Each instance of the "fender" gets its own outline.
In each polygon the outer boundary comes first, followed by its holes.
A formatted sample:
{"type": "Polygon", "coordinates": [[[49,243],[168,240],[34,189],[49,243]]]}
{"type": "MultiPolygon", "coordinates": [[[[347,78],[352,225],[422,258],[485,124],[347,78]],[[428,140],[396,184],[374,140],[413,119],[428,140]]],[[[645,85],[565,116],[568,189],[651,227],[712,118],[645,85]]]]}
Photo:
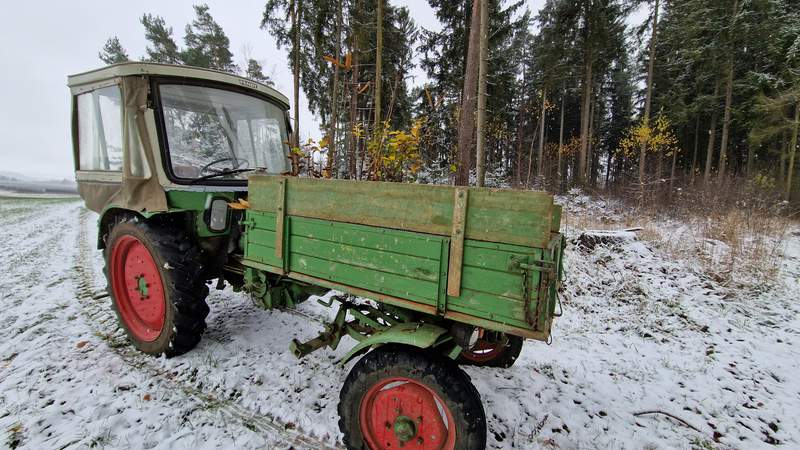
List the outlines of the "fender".
{"type": "Polygon", "coordinates": [[[171,209],[167,211],[152,212],[150,211],[138,211],[129,209],[117,204],[109,204],[100,213],[97,221],[99,233],[97,239],[97,249],[102,250],[105,248],[105,243],[103,240],[103,235],[105,228],[113,217],[120,213],[134,215],[146,220],[157,215],[186,212],[186,209],[171,209]]]}
{"type": "Polygon", "coordinates": [[[375,333],[360,342],[348,352],[346,356],[338,363],[343,366],[353,358],[358,355],[370,349],[370,348],[392,343],[407,345],[424,349],[429,348],[450,339],[446,329],[436,325],[425,323],[401,323],[375,333]]]}

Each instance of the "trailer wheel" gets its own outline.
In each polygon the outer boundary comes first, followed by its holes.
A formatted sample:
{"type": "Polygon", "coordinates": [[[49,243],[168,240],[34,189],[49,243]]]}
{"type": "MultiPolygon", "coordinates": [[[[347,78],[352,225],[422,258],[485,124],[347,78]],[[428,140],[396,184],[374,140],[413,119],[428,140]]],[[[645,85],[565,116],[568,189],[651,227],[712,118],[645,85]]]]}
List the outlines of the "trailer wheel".
{"type": "Polygon", "coordinates": [[[509,335],[497,332],[491,332],[479,339],[472,349],[463,351],[458,358],[459,364],[487,367],[509,368],[513,365],[521,352],[523,343],[523,339],[517,336],[509,335]]]}
{"type": "Polygon", "coordinates": [[[181,355],[195,347],[206,327],[205,322],[209,309],[205,301],[209,290],[200,276],[199,253],[186,234],[172,227],[153,225],[133,219],[117,221],[106,238],[105,259],[106,263],[105,272],[114,310],[129,339],[139,351],[151,354],[181,355]]]}
{"type": "Polygon", "coordinates": [[[458,449],[477,450],[486,448],[486,420],[480,396],[467,375],[453,362],[435,353],[401,345],[385,345],[369,353],[356,363],[348,375],[340,394],[339,413],[339,426],[344,435],[344,442],[349,449],[370,449],[374,450],[403,449],[445,450],[458,449]]]}

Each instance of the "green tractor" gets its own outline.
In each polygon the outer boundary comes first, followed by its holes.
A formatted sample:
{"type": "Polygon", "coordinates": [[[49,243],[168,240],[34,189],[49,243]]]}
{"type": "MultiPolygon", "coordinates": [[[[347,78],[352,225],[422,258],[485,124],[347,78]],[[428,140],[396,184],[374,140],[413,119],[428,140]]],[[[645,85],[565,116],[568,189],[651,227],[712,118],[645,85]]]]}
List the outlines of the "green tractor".
{"type": "Polygon", "coordinates": [[[72,131],[76,179],[86,206],[99,214],[97,247],[104,252],[108,291],[121,326],[135,347],[148,354],[180,355],[197,345],[206,327],[208,285],[246,292],[263,308],[287,308],[332,290],[338,293],[322,303],[339,311],[318,337],[306,342],[291,340],[290,349],[299,359],[321,347],[353,346],[338,362],[343,365],[358,357],[340,393],[340,428],[348,448],[481,449],[486,445],[486,418],[479,394],[459,365],[510,367],[520,353],[524,339],[547,341],[556,312],[565,238],[559,233],[561,210],[545,192],[307,178],[295,177],[289,147],[288,99],[270,87],[231,74],[199,68],[145,63],[123,63],[68,77],[72,98],[72,131]]]}

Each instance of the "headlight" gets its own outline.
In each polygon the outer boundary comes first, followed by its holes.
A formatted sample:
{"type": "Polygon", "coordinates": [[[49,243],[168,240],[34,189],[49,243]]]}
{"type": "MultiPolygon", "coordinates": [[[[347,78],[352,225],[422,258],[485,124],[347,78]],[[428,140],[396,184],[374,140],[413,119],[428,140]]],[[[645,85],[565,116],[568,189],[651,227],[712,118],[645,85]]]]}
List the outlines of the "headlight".
{"type": "Polygon", "coordinates": [[[210,230],[217,232],[222,232],[227,228],[228,208],[227,199],[216,199],[211,202],[208,224],[210,230]]]}

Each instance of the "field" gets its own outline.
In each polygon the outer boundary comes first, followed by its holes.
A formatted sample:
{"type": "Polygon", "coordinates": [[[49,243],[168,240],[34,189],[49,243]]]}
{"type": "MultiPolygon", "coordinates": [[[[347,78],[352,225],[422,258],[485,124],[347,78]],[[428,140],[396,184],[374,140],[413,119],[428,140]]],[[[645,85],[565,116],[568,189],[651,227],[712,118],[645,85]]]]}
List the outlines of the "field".
{"type": "MultiPolygon", "coordinates": [[[[257,309],[245,295],[211,289],[208,331],[197,349],[174,359],[146,357],[128,347],[106,298],[96,299],[105,289],[102,254],[96,248],[96,216],[73,199],[0,198],[0,274],[0,448],[58,449],[77,448],[340,448],[336,409],[339,390],[348,371],[334,363],[347,349],[317,351],[299,362],[288,352],[291,338],[305,340],[317,334],[330,311],[310,300],[294,311],[268,312],[257,309]]],[[[466,369],[482,396],[488,420],[490,448],[634,448],[797,448],[800,444],[800,302],[800,233],[793,229],[781,245],[778,273],[771,282],[751,290],[718,281],[689,260],[680,260],[632,233],[615,233],[615,239],[589,248],[575,246],[581,229],[567,227],[566,291],[563,317],[556,321],[551,345],[528,341],[517,364],[508,370],[466,369]]],[[[596,212],[591,204],[566,205],[571,225],[596,212]]]]}

